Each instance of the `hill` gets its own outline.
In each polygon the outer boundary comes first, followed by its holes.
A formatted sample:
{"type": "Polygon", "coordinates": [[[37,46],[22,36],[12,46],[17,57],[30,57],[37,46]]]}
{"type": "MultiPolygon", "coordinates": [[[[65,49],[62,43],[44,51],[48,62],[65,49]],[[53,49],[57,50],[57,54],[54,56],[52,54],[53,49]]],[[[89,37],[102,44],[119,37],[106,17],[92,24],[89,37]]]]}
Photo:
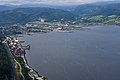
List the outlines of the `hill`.
{"type": "Polygon", "coordinates": [[[88,4],[80,5],[74,9],[76,10],[73,11],[73,13],[78,15],[81,16],[89,16],[102,15],[106,16],[115,15],[120,15],[120,3],[108,3],[110,4],[106,3],[107,4],[103,3],[105,4],[99,3],[101,4],[95,3],[93,4],[88,4]]]}
{"type": "Polygon", "coordinates": [[[0,12],[8,10],[12,10],[14,8],[12,7],[6,6],[4,5],[0,5],[0,12]]]}
{"type": "Polygon", "coordinates": [[[25,4],[17,5],[8,4],[0,5],[0,11],[12,10],[18,8],[28,8],[35,7],[33,8],[38,7],[44,7],[56,9],[68,10],[69,11],[73,10],[79,5],[55,5],[43,4],[37,3],[39,4],[35,3],[31,4],[33,3],[29,4],[25,4]]]}
{"type": "Polygon", "coordinates": [[[6,49],[1,41],[3,41],[5,37],[1,35],[0,36],[0,80],[15,80],[13,79],[14,77],[13,73],[14,73],[12,69],[14,69],[12,67],[10,58],[6,50],[6,49]]]}
{"type": "Polygon", "coordinates": [[[48,21],[52,21],[56,20],[59,21],[62,19],[66,20],[64,21],[68,20],[66,21],[70,20],[74,20],[76,16],[77,15],[75,15],[70,12],[64,10],[58,9],[46,8],[34,7],[30,7],[28,8],[19,8],[12,10],[0,12],[0,24],[7,24],[11,23],[9,24],[14,23],[24,23],[37,20],[39,18],[43,18],[47,20],[48,21]]]}
{"type": "Polygon", "coordinates": [[[90,22],[102,21],[100,22],[110,20],[109,16],[111,16],[115,15],[116,17],[115,16],[114,20],[118,20],[118,19],[120,15],[120,1],[116,2],[110,1],[112,2],[100,2],[88,4],[83,4],[76,7],[76,5],[68,6],[53,6],[49,5],[31,4],[15,5],[1,5],[0,8],[0,25],[5,24],[23,23],[25,23],[38,20],[40,18],[42,18],[50,22],[55,21],[62,21],[60,20],[67,21],[76,21],[76,18],[78,22],[80,18],[80,21],[82,21],[84,20],[84,22],[90,22]],[[97,20],[95,19],[95,21],[94,21],[94,17],[95,18],[96,18],[97,15],[97,19],[99,16],[103,16],[105,17],[100,17],[101,20],[97,20]],[[85,18],[85,17],[89,17],[86,19],[85,18]],[[91,19],[91,18],[90,18],[91,16],[92,18],[92,21],[91,19]],[[4,7],[5,6],[7,7],[4,7]]]}

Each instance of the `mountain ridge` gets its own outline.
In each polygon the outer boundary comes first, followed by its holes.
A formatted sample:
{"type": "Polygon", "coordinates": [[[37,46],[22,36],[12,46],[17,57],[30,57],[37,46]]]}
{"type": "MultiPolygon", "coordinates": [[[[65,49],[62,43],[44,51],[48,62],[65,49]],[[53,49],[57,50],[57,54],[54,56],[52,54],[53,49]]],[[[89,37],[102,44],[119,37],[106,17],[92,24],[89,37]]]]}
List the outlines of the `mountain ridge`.
{"type": "Polygon", "coordinates": [[[46,8],[44,7],[45,8],[41,7],[43,8],[37,7],[33,7],[35,8],[19,8],[11,10],[0,12],[0,24],[9,23],[24,23],[37,20],[39,17],[42,18],[44,18],[48,20],[49,21],[58,20],[60,21],[63,17],[64,19],[65,20],[73,20],[76,16],[73,14],[67,11],[59,9],[46,8]],[[7,22],[4,22],[5,21],[7,22]]]}
{"type": "MultiPolygon", "coordinates": [[[[61,21],[61,19],[65,21],[72,21],[76,20],[77,16],[79,19],[79,17],[92,16],[102,15],[105,16],[109,16],[113,15],[120,16],[120,3],[114,2],[111,2],[107,3],[103,3],[105,4],[99,3],[83,4],[76,7],[74,6],[68,6],[65,8],[64,6],[60,9],[56,7],[57,8],[45,7],[31,7],[26,5],[26,8],[25,6],[15,5],[5,5],[10,8],[6,9],[8,8],[2,10],[2,8],[0,8],[1,9],[0,12],[0,24],[9,24],[22,23],[26,23],[28,22],[37,20],[39,18],[43,18],[50,22],[55,21],[53,20],[60,21],[61,21]]],[[[42,6],[41,4],[40,6],[42,6]]]]}

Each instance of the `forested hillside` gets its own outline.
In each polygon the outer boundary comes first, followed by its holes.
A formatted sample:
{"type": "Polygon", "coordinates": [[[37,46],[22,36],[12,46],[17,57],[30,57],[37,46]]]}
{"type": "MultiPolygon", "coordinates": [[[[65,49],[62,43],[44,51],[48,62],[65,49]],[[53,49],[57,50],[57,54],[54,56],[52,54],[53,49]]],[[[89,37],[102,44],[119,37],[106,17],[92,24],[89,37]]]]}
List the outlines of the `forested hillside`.
{"type": "Polygon", "coordinates": [[[4,46],[1,41],[5,38],[0,36],[0,80],[15,80],[13,78],[13,74],[11,73],[13,73],[11,64],[10,63],[10,59],[6,50],[4,46]]]}

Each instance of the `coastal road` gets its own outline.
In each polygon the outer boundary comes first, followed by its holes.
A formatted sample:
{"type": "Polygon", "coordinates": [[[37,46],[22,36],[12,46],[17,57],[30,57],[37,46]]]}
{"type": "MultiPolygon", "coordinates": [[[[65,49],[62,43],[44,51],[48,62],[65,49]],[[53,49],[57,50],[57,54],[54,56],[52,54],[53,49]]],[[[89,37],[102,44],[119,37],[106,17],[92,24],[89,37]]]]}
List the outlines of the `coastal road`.
{"type": "Polygon", "coordinates": [[[23,74],[22,73],[22,68],[19,62],[16,62],[18,61],[14,58],[15,63],[18,64],[19,68],[20,66],[20,75],[22,76],[23,80],[25,80],[25,78],[23,74]]]}

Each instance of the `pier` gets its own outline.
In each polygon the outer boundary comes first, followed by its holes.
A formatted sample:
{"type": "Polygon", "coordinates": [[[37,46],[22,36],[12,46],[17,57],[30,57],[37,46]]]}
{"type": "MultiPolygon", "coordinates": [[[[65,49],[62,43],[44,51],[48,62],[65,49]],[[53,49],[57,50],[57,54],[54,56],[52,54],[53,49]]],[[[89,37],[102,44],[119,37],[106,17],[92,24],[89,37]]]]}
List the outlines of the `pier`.
{"type": "Polygon", "coordinates": [[[32,46],[28,45],[26,46],[22,46],[22,48],[26,50],[30,50],[30,47],[32,46]]]}

